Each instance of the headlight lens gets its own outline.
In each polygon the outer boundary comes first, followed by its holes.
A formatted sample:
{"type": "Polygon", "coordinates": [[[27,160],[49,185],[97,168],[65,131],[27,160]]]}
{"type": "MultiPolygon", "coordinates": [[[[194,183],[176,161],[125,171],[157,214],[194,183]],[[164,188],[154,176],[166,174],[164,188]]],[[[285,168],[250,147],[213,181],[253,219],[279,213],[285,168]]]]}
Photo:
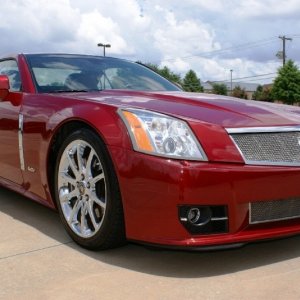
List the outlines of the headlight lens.
{"type": "Polygon", "coordinates": [[[207,160],[206,155],[186,122],[166,115],[138,109],[120,109],[119,113],[125,123],[130,134],[134,149],[137,151],[166,157],[193,160],[207,160]]]}

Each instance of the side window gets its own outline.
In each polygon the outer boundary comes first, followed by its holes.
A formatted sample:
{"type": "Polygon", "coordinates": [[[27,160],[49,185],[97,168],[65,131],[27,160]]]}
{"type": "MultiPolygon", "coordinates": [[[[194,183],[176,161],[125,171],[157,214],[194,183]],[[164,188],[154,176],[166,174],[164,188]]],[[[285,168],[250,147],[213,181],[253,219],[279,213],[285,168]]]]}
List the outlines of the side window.
{"type": "Polygon", "coordinates": [[[15,60],[9,59],[11,60],[8,60],[0,61],[0,74],[5,75],[6,75],[9,77],[10,89],[12,91],[20,91],[21,89],[21,84],[20,75],[17,63],[15,60]]]}

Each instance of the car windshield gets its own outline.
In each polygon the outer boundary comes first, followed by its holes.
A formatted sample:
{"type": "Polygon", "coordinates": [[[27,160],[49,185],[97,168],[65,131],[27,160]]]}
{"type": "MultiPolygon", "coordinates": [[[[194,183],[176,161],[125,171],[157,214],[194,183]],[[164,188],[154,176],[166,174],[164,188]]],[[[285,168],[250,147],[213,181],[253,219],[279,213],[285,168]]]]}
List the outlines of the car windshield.
{"type": "Polygon", "coordinates": [[[80,55],[69,55],[35,54],[26,56],[27,60],[32,72],[38,92],[43,93],[74,92],[96,91],[108,89],[118,89],[154,91],[176,91],[180,90],[177,86],[162,77],[146,67],[136,63],[114,58],[80,55]]]}

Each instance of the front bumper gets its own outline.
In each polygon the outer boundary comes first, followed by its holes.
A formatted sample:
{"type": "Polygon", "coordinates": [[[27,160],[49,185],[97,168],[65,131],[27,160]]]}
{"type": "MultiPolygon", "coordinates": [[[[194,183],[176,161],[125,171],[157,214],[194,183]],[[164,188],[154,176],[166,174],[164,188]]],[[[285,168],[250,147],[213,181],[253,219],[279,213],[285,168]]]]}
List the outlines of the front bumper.
{"type": "Polygon", "coordinates": [[[293,235],[300,233],[300,219],[273,222],[253,225],[249,224],[249,202],[267,201],[300,197],[300,167],[251,166],[242,164],[213,163],[203,162],[192,162],[166,159],[143,154],[115,147],[109,147],[118,176],[123,202],[127,239],[158,245],[184,247],[199,247],[241,244],[249,242],[293,235]],[[222,205],[227,207],[228,215],[228,232],[220,234],[191,234],[182,224],[179,219],[178,208],[183,205],[204,205],[213,206],[222,205]]]}

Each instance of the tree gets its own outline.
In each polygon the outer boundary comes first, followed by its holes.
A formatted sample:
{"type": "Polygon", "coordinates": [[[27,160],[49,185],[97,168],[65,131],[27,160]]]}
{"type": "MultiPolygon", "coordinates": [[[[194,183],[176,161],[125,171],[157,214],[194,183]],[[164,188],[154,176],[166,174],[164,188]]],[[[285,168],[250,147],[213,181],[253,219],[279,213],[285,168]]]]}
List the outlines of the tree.
{"type": "Polygon", "coordinates": [[[160,75],[166,78],[175,83],[181,84],[181,79],[180,75],[177,74],[173,72],[166,66],[165,66],[161,69],[160,70],[160,75]]]}
{"type": "Polygon", "coordinates": [[[181,85],[181,80],[182,82],[180,75],[177,74],[173,72],[166,66],[165,66],[161,68],[158,65],[154,64],[148,63],[144,65],[151,69],[155,72],[172,82],[181,85]]]}
{"type": "Polygon", "coordinates": [[[254,100],[260,100],[261,95],[263,92],[263,87],[262,85],[258,85],[255,92],[254,92],[252,97],[253,97],[254,100]]]}
{"type": "Polygon", "coordinates": [[[298,68],[291,59],[283,67],[279,68],[277,77],[275,79],[272,89],[272,95],[274,99],[282,101],[287,104],[293,104],[300,101],[300,72],[298,68]]]}
{"type": "Polygon", "coordinates": [[[192,92],[203,92],[204,90],[200,80],[197,76],[195,72],[193,70],[189,70],[186,74],[183,80],[183,87],[185,91],[192,92]]]}
{"type": "Polygon", "coordinates": [[[222,95],[226,95],[228,94],[228,90],[226,85],[223,83],[214,83],[213,85],[212,83],[213,90],[212,88],[212,93],[222,95]]]}
{"type": "Polygon", "coordinates": [[[272,96],[272,92],[271,88],[267,87],[263,87],[262,85],[259,85],[256,90],[253,94],[253,99],[256,100],[261,101],[265,101],[272,102],[273,100],[272,96]]]}
{"type": "Polygon", "coordinates": [[[248,99],[247,94],[244,88],[243,89],[239,86],[235,86],[233,90],[232,91],[232,96],[235,97],[244,99],[248,99]]]}

